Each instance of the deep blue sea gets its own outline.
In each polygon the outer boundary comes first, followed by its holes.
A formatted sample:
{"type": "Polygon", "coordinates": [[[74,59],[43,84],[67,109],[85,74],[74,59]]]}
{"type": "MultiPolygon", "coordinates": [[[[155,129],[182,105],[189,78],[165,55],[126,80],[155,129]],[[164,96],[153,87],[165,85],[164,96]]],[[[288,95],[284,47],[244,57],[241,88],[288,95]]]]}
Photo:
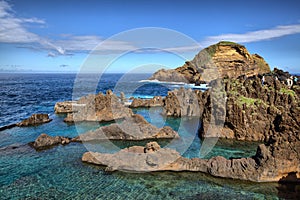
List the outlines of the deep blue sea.
{"type": "MultiPolygon", "coordinates": [[[[67,124],[63,122],[65,115],[55,115],[54,110],[55,102],[75,99],[90,93],[103,92],[111,88],[118,96],[121,90],[128,97],[132,96],[146,98],[158,95],[166,96],[168,91],[180,86],[175,84],[166,84],[139,82],[148,78],[150,74],[134,74],[130,75],[116,74],[103,74],[98,82],[98,76],[94,74],[86,74],[79,77],[75,74],[0,74],[0,127],[21,121],[34,113],[48,113],[53,120],[49,123],[33,127],[15,127],[0,132],[0,199],[274,199],[287,198],[293,189],[276,183],[257,183],[217,178],[201,173],[179,172],[181,173],[169,172],[143,173],[138,174],[121,172],[105,173],[103,167],[86,164],[81,162],[81,155],[92,148],[102,152],[116,152],[116,147],[122,148],[134,145],[143,145],[148,141],[138,142],[129,142],[117,141],[110,143],[101,143],[86,145],[79,143],[74,143],[64,146],[58,146],[51,149],[37,152],[26,144],[33,141],[43,132],[53,136],[58,135],[63,136],[74,137],[89,130],[97,128],[106,124],[93,123],[67,124]]],[[[202,145],[195,129],[200,124],[193,119],[187,118],[166,118],[160,115],[161,108],[152,108],[150,109],[135,109],[134,112],[142,115],[151,123],[159,127],[167,124],[179,132],[181,139],[170,144],[168,140],[158,141],[161,145],[176,149],[181,152],[183,156],[190,158],[199,156],[199,150],[202,145]]],[[[232,157],[241,157],[254,155],[257,147],[256,143],[227,141],[219,140],[215,147],[206,157],[221,155],[227,158],[232,157]]]]}

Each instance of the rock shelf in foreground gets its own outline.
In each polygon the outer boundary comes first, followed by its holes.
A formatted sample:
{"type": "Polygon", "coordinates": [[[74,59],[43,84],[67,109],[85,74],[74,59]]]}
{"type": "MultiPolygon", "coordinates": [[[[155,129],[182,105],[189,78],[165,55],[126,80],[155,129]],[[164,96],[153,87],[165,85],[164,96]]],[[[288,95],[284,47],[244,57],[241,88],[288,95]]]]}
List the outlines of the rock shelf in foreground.
{"type": "Polygon", "coordinates": [[[158,148],[158,143],[151,142],[151,144],[147,143],[146,147],[135,146],[120,150],[120,151],[114,154],[109,154],[94,152],[87,152],[83,154],[82,161],[85,162],[98,165],[107,166],[106,171],[146,172],[161,171],[188,171],[209,173],[214,176],[219,177],[246,180],[256,182],[274,182],[287,180],[292,181],[299,181],[300,175],[299,157],[291,158],[295,155],[295,151],[287,157],[274,157],[273,153],[278,153],[272,149],[273,147],[268,147],[263,144],[259,145],[255,156],[247,158],[229,159],[219,156],[208,159],[195,158],[191,159],[181,157],[177,151],[167,148],[158,148]],[[148,146],[156,146],[155,150],[147,151],[148,146]]]}

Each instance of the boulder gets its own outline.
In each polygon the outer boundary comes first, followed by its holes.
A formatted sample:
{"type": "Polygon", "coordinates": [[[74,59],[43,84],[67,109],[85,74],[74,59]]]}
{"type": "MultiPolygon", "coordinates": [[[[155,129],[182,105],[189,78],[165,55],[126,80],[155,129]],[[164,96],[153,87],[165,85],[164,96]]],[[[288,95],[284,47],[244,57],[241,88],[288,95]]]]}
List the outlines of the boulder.
{"type": "Polygon", "coordinates": [[[39,125],[41,124],[50,122],[53,119],[50,119],[48,114],[34,114],[29,117],[29,118],[22,121],[16,124],[16,125],[21,127],[24,126],[32,126],[39,125]]]}
{"type": "Polygon", "coordinates": [[[144,149],[145,154],[146,153],[159,151],[160,149],[160,145],[156,142],[150,142],[148,143],[147,143],[144,149]]]}
{"type": "Polygon", "coordinates": [[[37,150],[41,150],[46,149],[59,144],[66,145],[64,144],[68,144],[73,140],[71,139],[66,137],[58,136],[50,136],[44,133],[43,133],[32,143],[30,143],[31,146],[37,150]]]}
{"type": "Polygon", "coordinates": [[[145,120],[141,115],[136,114],[131,117],[128,117],[118,123],[113,124],[106,126],[101,127],[93,131],[90,131],[79,136],[79,139],[83,142],[98,140],[135,140],[158,139],[170,139],[179,138],[178,133],[171,128],[167,126],[162,128],[158,128],[152,125],[145,120]]]}

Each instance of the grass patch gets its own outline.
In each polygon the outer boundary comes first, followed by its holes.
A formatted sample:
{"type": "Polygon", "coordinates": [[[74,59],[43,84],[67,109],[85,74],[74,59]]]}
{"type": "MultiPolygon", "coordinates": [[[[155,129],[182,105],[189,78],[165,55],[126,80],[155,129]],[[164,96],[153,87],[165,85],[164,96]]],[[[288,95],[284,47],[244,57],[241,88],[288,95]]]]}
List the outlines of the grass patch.
{"type": "Polygon", "coordinates": [[[216,45],[224,45],[237,46],[242,46],[234,42],[228,41],[221,41],[216,45]]]}
{"type": "Polygon", "coordinates": [[[209,56],[211,57],[215,54],[216,50],[216,45],[211,45],[213,46],[210,46],[206,48],[205,49],[209,56]]]}
{"type": "Polygon", "coordinates": [[[281,88],[279,92],[282,94],[291,95],[292,97],[296,97],[294,96],[296,95],[294,91],[289,89],[283,88],[281,88]]]}
{"type": "Polygon", "coordinates": [[[249,107],[257,105],[266,104],[260,99],[248,98],[244,96],[239,96],[237,100],[239,106],[241,106],[245,104],[246,104],[247,107],[249,107]]]}
{"type": "Polygon", "coordinates": [[[247,107],[252,106],[254,106],[256,100],[252,98],[248,98],[243,96],[239,96],[241,97],[238,97],[238,104],[242,106],[244,104],[246,104],[247,107]]]}

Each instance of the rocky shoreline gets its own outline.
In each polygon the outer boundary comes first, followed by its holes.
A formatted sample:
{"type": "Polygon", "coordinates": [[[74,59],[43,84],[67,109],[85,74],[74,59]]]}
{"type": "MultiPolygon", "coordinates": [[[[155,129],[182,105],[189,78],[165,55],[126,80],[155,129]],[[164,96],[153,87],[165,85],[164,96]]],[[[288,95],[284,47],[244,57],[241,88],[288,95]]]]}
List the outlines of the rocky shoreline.
{"type": "Polygon", "coordinates": [[[244,46],[229,42],[220,42],[201,51],[194,59],[183,66],[174,70],[160,70],[150,78],[165,81],[177,81],[197,84],[209,81],[210,89],[204,91],[180,88],[168,92],[167,97],[155,97],[151,99],[134,99],[128,108],[124,103],[124,98],[118,97],[109,90],[105,95],[101,93],[80,98],[78,101],[58,102],[55,106],[55,112],[66,114],[65,122],[78,122],[87,121],[106,122],[111,121],[115,123],[83,134],[75,138],[53,137],[43,134],[30,146],[38,150],[60,144],[67,144],[71,142],[86,142],[105,139],[126,141],[151,139],[177,139],[180,135],[169,127],[157,128],[146,121],[142,116],[134,114],[131,108],[160,106],[164,109],[162,115],[176,117],[197,117],[202,124],[198,132],[200,139],[220,137],[227,139],[264,142],[257,147],[256,155],[246,158],[233,158],[229,159],[219,156],[208,159],[195,158],[191,159],[184,158],[175,150],[160,147],[157,143],[150,143],[145,147],[133,146],[113,154],[106,154],[95,152],[88,152],[83,155],[82,161],[94,164],[107,166],[108,171],[120,170],[134,172],[157,171],[189,171],[209,173],[213,176],[259,182],[288,181],[299,182],[300,176],[300,88],[299,81],[291,85],[286,82],[292,76],[288,73],[274,68],[272,72],[263,58],[256,54],[251,55],[244,46]],[[209,80],[203,74],[210,76],[209,80]],[[213,75],[218,71],[218,76],[213,75]]]}
{"type": "MultiPolygon", "coordinates": [[[[107,154],[95,152],[86,152],[82,157],[83,162],[106,166],[106,171],[123,171],[136,173],[141,172],[166,171],[183,171],[202,172],[210,174],[217,177],[228,178],[258,182],[271,182],[284,181],[299,182],[297,170],[299,172],[299,161],[296,156],[292,161],[287,158],[278,159],[271,155],[276,153],[263,144],[259,145],[255,156],[247,158],[229,159],[219,156],[208,159],[195,158],[191,159],[182,157],[177,151],[167,148],[161,148],[156,142],[152,142],[145,145],[147,147],[135,146],[120,150],[120,151],[114,154],[107,154]],[[155,146],[152,151],[147,151],[150,146],[155,146]],[[128,162],[129,159],[133,162],[128,162]]],[[[295,152],[288,157],[291,157],[295,156],[295,152]]]]}

